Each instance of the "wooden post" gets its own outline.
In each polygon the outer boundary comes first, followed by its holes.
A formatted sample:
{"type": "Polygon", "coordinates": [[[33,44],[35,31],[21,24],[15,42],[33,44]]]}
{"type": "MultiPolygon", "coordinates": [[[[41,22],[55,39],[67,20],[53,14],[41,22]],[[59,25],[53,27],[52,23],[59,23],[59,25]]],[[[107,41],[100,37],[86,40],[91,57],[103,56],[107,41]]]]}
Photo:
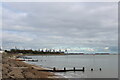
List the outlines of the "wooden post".
{"type": "Polygon", "coordinates": [[[85,69],[83,66],[83,71],[84,73],[85,69]]]}
{"type": "Polygon", "coordinates": [[[64,71],[66,71],[66,67],[64,67],[64,71]]]}
{"type": "Polygon", "coordinates": [[[54,66],[53,71],[56,71],[56,68],[54,66]]]}
{"type": "Polygon", "coordinates": [[[73,67],[74,72],[75,71],[75,67],[73,67]]]}
{"type": "Polygon", "coordinates": [[[93,68],[91,68],[91,71],[93,71],[93,68]]]}

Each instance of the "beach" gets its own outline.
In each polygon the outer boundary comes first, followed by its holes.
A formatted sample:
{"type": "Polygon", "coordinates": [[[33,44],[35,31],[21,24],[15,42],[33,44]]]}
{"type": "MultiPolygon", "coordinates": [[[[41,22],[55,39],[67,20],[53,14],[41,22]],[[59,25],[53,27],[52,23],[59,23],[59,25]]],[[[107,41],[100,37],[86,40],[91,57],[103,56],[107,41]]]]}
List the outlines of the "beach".
{"type": "Polygon", "coordinates": [[[31,79],[54,80],[67,80],[69,78],[73,79],[76,78],[110,78],[116,78],[118,73],[117,72],[117,66],[116,67],[114,65],[115,65],[117,65],[117,59],[117,55],[98,55],[94,56],[90,55],[47,55],[28,55],[29,56],[22,54],[24,55],[13,54],[7,55],[9,54],[3,54],[2,63],[3,63],[2,70],[2,77],[4,80],[15,79],[31,79]],[[52,68],[55,66],[56,66],[56,69],[63,69],[64,65],[67,69],[73,69],[73,67],[76,67],[76,69],[79,69],[83,67],[83,64],[85,68],[85,72],[78,71],[60,72],[48,72],[44,71],[44,70],[52,68]],[[34,62],[30,62],[16,61],[15,57],[17,56],[24,56],[29,58],[36,59],[39,61],[35,63],[34,62]],[[94,71],[90,71],[91,68],[94,68],[94,71]],[[103,69],[100,72],[99,68],[103,69]],[[113,62],[115,64],[113,65],[113,62]],[[104,60],[104,64],[103,62],[104,60]]]}
{"type": "Polygon", "coordinates": [[[3,55],[2,62],[3,66],[2,64],[2,77],[3,79],[7,79],[14,78],[12,79],[25,78],[55,78],[56,75],[54,73],[50,72],[46,72],[38,71],[39,68],[39,70],[42,69],[40,70],[44,69],[38,66],[33,65],[25,63],[26,62],[17,61],[14,59],[12,59],[13,55],[11,56],[6,55],[8,56],[4,55],[3,55]]]}

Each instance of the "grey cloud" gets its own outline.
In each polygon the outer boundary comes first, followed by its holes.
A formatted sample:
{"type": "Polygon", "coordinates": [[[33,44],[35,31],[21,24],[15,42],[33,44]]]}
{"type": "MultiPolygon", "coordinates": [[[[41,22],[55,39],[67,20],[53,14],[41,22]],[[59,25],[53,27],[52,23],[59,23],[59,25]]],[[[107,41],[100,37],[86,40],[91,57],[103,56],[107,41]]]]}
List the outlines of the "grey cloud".
{"type": "MultiPolygon", "coordinates": [[[[22,39],[22,37],[27,37],[31,39],[32,40],[28,42],[24,40],[23,40],[26,45],[29,45],[29,47],[33,47],[31,45],[33,44],[38,47],[47,47],[51,48],[53,47],[68,46],[72,47],[70,46],[77,45],[75,46],[83,45],[90,46],[91,48],[91,44],[99,46],[103,46],[112,44],[113,45],[117,45],[117,37],[118,33],[117,28],[117,3],[91,3],[93,2],[87,3],[26,3],[22,2],[24,3],[4,3],[3,10],[3,31],[19,32],[19,34],[17,32],[16,36],[16,37],[12,37],[10,38],[13,38],[13,42],[18,39],[18,38],[15,38],[19,36],[23,36],[19,39],[22,39]],[[21,34],[30,34],[26,36],[25,35],[20,35],[21,34]],[[108,41],[109,42],[104,42],[104,41],[108,41]],[[38,45],[41,44],[43,45],[38,45]]],[[[8,34],[4,34],[4,36],[11,36],[8,34]]],[[[6,39],[7,37],[3,38],[6,39]]]]}

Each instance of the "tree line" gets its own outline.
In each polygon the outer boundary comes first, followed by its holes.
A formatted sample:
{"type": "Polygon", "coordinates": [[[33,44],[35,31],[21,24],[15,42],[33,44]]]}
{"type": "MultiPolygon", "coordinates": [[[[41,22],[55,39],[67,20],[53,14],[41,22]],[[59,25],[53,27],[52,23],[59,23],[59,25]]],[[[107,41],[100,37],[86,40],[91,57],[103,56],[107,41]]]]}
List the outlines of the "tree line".
{"type": "Polygon", "coordinates": [[[43,49],[41,50],[36,50],[28,49],[30,50],[22,49],[10,49],[9,51],[7,50],[4,51],[8,53],[20,54],[18,53],[27,54],[63,54],[68,50],[62,51],[63,50],[56,51],[53,49],[46,50],[48,49],[44,50],[43,49]]]}

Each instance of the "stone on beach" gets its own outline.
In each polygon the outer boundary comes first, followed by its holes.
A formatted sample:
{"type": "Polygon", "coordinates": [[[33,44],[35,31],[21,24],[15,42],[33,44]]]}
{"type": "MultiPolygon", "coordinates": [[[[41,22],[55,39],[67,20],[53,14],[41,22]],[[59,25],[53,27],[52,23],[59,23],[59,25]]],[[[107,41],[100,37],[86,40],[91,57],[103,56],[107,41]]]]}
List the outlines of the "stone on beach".
{"type": "Polygon", "coordinates": [[[56,76],[52,73],[48,72],[42,72],[37,70],[39,69],[43,69],[43,68],[33,65],[29,64],[19,61],[15,61],[15,59],[11,59],[7,57],[5,58],[3,58],[2,63],[3,63],[2,67],[3,67],[2,71],[3,71],[2,73],[2,77],[5,78],[48,78],[52,76],[56,76]]]}

